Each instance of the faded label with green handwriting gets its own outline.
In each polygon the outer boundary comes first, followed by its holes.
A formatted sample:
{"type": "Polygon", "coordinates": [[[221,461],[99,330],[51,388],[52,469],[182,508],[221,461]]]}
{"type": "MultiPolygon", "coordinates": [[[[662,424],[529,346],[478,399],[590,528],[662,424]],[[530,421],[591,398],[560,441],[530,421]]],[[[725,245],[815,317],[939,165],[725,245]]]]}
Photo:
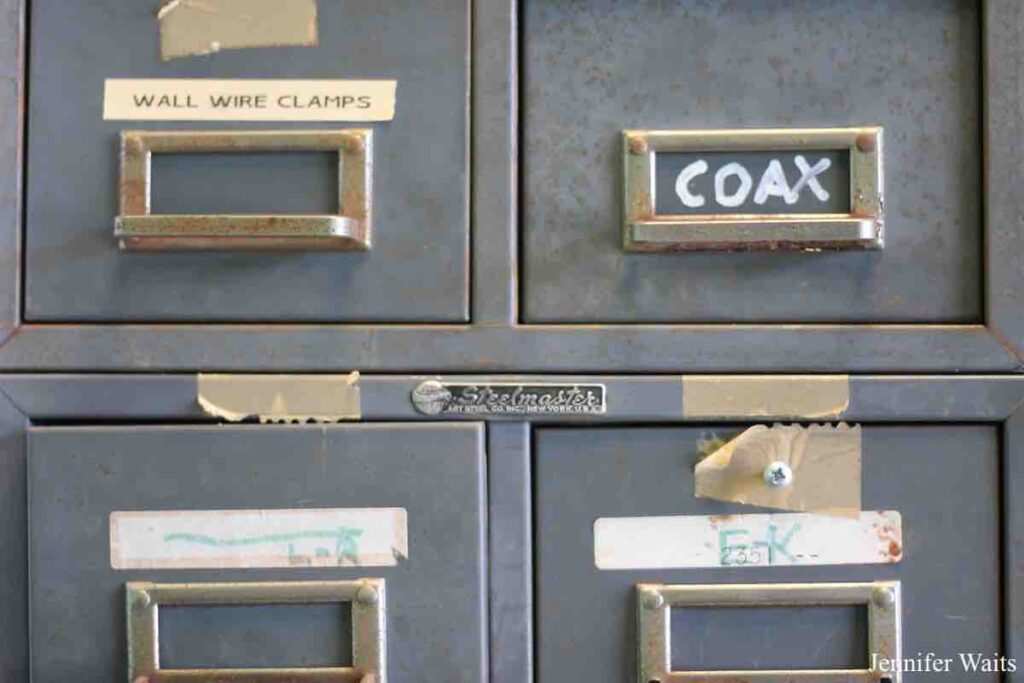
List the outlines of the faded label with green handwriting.
{"type": "Polygon", "coordinates": [[[730,567],[764,567],[810,565],[889,564],[900,562],[903,556],[902,516],[896,511],[863,511],[857,519],[840,518],[809,514],[763,514],[608,518],[599,519],[595,525],[595,566],[602,570],[669,569],[688,569],[730,567]]]}
{"type": "Polygon", "coordinates": [[[292,568],[341,566],[366,567],[394,566],[408,558],[407,511],[400,508],[179,511],[118,511],[110,514],[110,560],[113,569],[292,568]]]}

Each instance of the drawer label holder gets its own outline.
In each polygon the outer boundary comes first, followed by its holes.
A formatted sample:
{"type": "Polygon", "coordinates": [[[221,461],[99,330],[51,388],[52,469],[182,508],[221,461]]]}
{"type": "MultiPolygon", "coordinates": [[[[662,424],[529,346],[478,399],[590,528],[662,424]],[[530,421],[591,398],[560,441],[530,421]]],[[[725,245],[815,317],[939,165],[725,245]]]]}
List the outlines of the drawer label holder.
{"type": "Polygon", "coordinates": [[[883,130],[878,127],[847,128],[708,130],[625,130],[622,135],[625,188],[623,248],[629,252],[726,251],[801,251],[882,249],[884,242],[883,130]]]}
{"type": "MultiPolygon", "coordinates": [[[[738,683],[752,681],[798,683],[817,683],[843,681],[885,681],[903,683],[901,671],[891,672],[881,663],[902,660],[902,609],[901,584],[897,580],[869,583],[741,584],[670,585],[660,584],[637,584],[636,591],[638,636],[637,645],[638,681],[683,681],[712,680],[724,683],[738,683]],[[819,606],[854,606],[866,608],[868,650],[871,655],[869,668],[840,670],[793,670],[699,671],[675,669],[671,612],[690,608],[775,607],[815,607],[819,606]]],[[[674,637],[701,638],[701,633],[684,633],[674,637]]]]}
{"type": "Polygon", "coordinates": [[[494,415],[498,416],[537,415],[603,415],[606,411],[606,386],[593,384],[528,384],[506,383],[446,383],[438,381],[425,381],[412,392],[412,402],[418,412],[428,416],[453,415],[494,415]]]}

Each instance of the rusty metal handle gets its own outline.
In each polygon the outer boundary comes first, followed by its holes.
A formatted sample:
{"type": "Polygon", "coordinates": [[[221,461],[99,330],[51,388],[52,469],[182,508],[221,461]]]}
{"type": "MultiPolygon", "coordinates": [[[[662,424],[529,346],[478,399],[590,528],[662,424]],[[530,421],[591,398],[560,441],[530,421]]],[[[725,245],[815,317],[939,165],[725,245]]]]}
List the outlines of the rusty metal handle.
{"type": "Polygon", "coordinates": [[[124,131],[121,136],[120,214],[115,221],[115,235],[122,251],[232,250],[294,251],[299,250],[365,251],[371,247],[372,131],[366,128],[332,131],[159,131],[124,131]],[[337,151],[339,158],[339,213],[335,215],[151,215],[152,155],[156,153],[224,153],[269,151],[337,151]]]}

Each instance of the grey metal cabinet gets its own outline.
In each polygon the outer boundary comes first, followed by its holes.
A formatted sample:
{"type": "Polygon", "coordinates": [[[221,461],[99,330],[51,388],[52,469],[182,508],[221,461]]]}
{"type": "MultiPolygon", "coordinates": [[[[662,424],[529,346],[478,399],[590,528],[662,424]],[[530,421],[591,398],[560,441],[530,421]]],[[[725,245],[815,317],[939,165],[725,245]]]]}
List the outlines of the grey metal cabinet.
{"type": "Polygon", "coordinates": [[[187,584],[236,584],[234,591],[253,582],[280,582],[277,589],[286,605],[222,606],[180,606],[158,612],[159,669],[358,667],[360,653],[375,644],[354,626],[356,610],[346,616],[337,604],[302,605],[301,583],[376,580],[387,587],[382,646],[387,681],[417,681],[429,678],[475,683],[487,679],[486,499],[483,430],[479,425],[409,425],[380,424],[315,427],[280,426],[38,427],[28,433],[31,639],[33,680],[126,680],[125,590],[128,582],[153,582],[169,590],[187,584]],[[354,530],[352,554],[370,550],[372,526],[334,527],[329,519],[275,527],[275,515],[289,510],[380,509],[404,511],[394,559],[349,560],[338,544],[342,528],[354,530]],[[158,544],[175,544],[164,523],[181,526],[196,511],[207,511],[201,535],[177,543],[193,544],[171,559],[151,554],[133,555],[134,531],[119,527],[113,513],[137,514],[160,512],[147,518],[158,544]],[[287,551],[289,558],[282,568],[246,568],[235,559],[194,562],[217,538],[218,528],[233,538],[241,555],[260,558],[287,551]],[[230,510],[265,511],[244,535],[208,515],[230,510]]]}
{"type": "MultiPolygon", "coordinates": [[[[1020,295],[1023,199],[1018,189],[1024,103],[1018,77],[1024,18],[1017,0],[789,1],[763,6],[690,2],[448,0],[428,3],[321,2],[319,46],[233,51],[161,63],[156,1],[131,4],[6,0],[0,6],[0,148],[12,162],[1,169],[0,278],[0,367],[13,371],[182,372],[211,369],[245,372],[536,372],[540,373],[803,372],[1019,372],[1024,362],[1024,308],[1020,295]],[[649,243],[626,233],[644,193],[626,195],[628,180],[643,176],[647,141],[624,131],[724,131],[725,138],[750,129],[782,130],[802,142],[807,130],[871,133],[855,145],[884,169],[883,180],[862,193],[855,156],[850,156],[849,214],[819,213],[818,224],[860,230],[852,242],[876,250],[641,253],[649,243]],[[394,121],[370,123],[104,121],[103,86],[106,78],[279,79],[392,79],[399,88],[394,121]],[[213,212],[277,212],[276,231],[306,211],[318,212],[318,229],[337,229],[361,243],[346,215],[325,216],[350,173],[338,172],[331,151],[348,147],[373,187],[362,206],[373,215],[368,251],[332,251],[312,238],[304,251],[154,253],[119,250],[113,227],[124,188],[135,220],[149,186],[151,231],[169,214],[199,223],[213,212]],[[127,136],[128,182],[118,175],[118,134],[140,128],[149,134],[127,136]],[[151,183],[141,183],[139,166],[154,149],[151,183]],[[300,138],[313,152],[285,154],[300,138]],[[235,144],[252,154],[221,154],[235,144]]],[[[727,244],[766,241],[758,232],[772,221],[749,221],[727,244]]],[[[826,151],[840,168],[845,147],[826,151]]],[[[120,238],[138,246],[138,231],[120,238]]]]}
{"type": "MultiPolygon", "coordinates": [[[[595,567],[595,521],[604,518],[679,516],[719,516],[724,530],[731,515],[758,513],[761,509],[694,498],[694,469],[702,442],[716,438],[730,440],[743,429],[712,424],[681,427],[540,428],[534,441],[535,475],[538,680],[634,681],[640,644],[636,626],[638,584],[720,584],[743,588],[734,584],[820,584],[897,581],[901,582],[903,651],[910,658],[918,653],[999,652],[1003,642],[1001,590],[1002,563],[1001,456],[998,429],[980,425],[863,426],[863,509],[897,511],[902,515],[902,559],[899,563],[856,566],[734,566],[712,569],[669,569],[603,570],[595,567]]],[[[748,609],[730,608],[672,609],[671,650],[672,671],[870,669],[867,616],[854,610],[832,606],[765,608],[752,601],[748,609]]],[[[772,551],[785,552],[792,526],[780,529],[772,551]]],[[[1002,680],[1001,673],[978,674],[970,680],[1002,680]]],[[[698,535],[678,539],[678,544],[699,543],[698,535]]],[[[750,537],[721,542],[748,545],[750,537]]]]}
{"type": "MultiPolygon", "coordinates": [[[[182,583],[247,584],[283,581],[299,592],[301,583],[384,580],[388,678],[415,681],[434,673],[449,680],[519,683],[559,680],[634,681],[640,614],[670,614],[671,646],[662,652],[675,674],[696,668],[861,667],[878,624],[901,636],[905,656],[926,650],[956,660],[961,651],[1020,658],[1024,647],[1024,514],[1017,494],[1024,482],[1021,378],[873,376],[849,377],[848,392],[826,419],[862,426],[863,510],[900,512],[903,544],[879,548],[899,563],[599,570],[595,561],[595,523],[601,519],[705,517],[760,514],[761,509],[694,498],[694,465],[703,441],[731,439],[752,424],[809,423],[792,408],[761,400],[756,417],[739,405],[710,408],[685,387],[726,382],[735,396],[786,393],[832,377],[363,375],[359,380],[359,422],[334,426],[218,425],[198,402],[196,375],[45,375],[0,376],[0,573],[0,601],[0,672],[5,680],[28,681],[30,656],[37,682],[72,672],[119,679],[127,666],[125,584],[161,605],[196,599],[182,583]],[[111,569],[110,513],[368,508],[406,508],[408,515],[408,560],[391,567],[111,569]],[[479,386],[602,385],[606,401],[604,413],[582,415],[423,414],[411,398],[425,381],[479,386]],[[740,600],[729,608],[645,609],[653,591],[672,603],[708,589],[740,600]],[[756,608],[742,602],[754,591],[785,591],[796,603],[756,608]],[[878,618],[891,599],[899,608],[878,618]]],[[[161,626],[160,646],[169,666],[345,666],[359,614],[319,603],[306,607],[239,606],[228,599],[228,606],[168,609],[161,626]],[[282,631],[304,634],[303,643],[281,647],[282,631]]],[[[974,673],[967,680],[1019,680],[1019,672],[974,673]]],[[[200,533],[216,536],[217,523],[200,533]]]]}
{"type": "MultiPolygon", "coordinates": [[[[1024,294],[1024,5],[1018,0],[419,0],[0,0],[0,374],[0,681],[44,683],[60,680],[314,682],[667,683],[795,669],[794,680],[904,682],[865,665],[868,653],[1005,656],[1024,671],[1024,294]],[[645,557],[653,531],[696,525],[711,535],[749,514],[764,521],[767,510],[694,497],[699,444],[774,423],[860,426],[863,512],[902,521],[898,543],[890,526],[860,527],[880,561],[771,563],[787,540],[703,547],[719,564],[610,562],[598,552],[598,529],[623,528],[625,553],[645,557]],[[167,118],[109,112],[106,90],[122,80],[193,88],[261,82],[297,89],[340,80],[396,88],[394,116],[167,118]],[[209,14],[241,34],[268,30],[239,6],[286,12],[303,40],[235,50],[212,37],[190,58],[163,60],[168,16],[209,14]],[[221,405],[203,390],[221,380],[240,405],[221,405]]],[[[973,680],[1021,680],[1016,670],[986,670],[973,680]]],[[[827,537],[828,517],[816,514],[814,532],[827,537]]]]}
{"type": "MultiPolygon", "coordinates": [[[[463,0],[423,3],[320,3],[318,46],[241,51],[163,62],[160,57],[157,2],[64,3],[42,0],[30,4],[31,45],[27,69],[33,84],[27,99],[25,229],[25,321],[118,323],[139,322],[464,322],[468,317],[469,173],[468,166],[470,1],[463,0]],[[373,245],[367,251],[327,252],[321,242],[300,252],[231,253],[139,253],[119,251],[113,225],[125,185],[119,178],[119,135],[124,129],[162,132],[372,130],[372,145],[367,151],[373,245]],[[397,79],[399,107],[393,120],[381,123],[124,121],[104,119],[104,80],[121,79],[397,79]]],[[[336,152],[271,149],[265,154],[184,154],[196,145],[192,134],[167,154],[153,154],[149,203],[154,214],[279,214],[338,214],[340,177],[336,152]]]]}

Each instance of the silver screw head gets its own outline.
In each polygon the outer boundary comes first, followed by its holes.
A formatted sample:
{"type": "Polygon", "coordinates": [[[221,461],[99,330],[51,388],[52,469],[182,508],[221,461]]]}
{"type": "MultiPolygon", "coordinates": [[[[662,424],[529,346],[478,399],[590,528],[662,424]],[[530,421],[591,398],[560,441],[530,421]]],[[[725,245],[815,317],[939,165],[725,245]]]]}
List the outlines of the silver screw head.
{"type": "Polygon", "coordinates": [[[884,589],[880,589],[875,592],[873,597],[875,605],[881,608],[889,608],[893,606],[895,602],[895,594],[891,589],[885,588],[884,589]]]}
{"type": "Polygon", "coordinates": [[[377,603],[378,597],[376,589],[372,586],[367,584],[361,587],[358,592],[356,598],[359,603],[365,605],[373,605],[377,603]]]}
{"type": "Polygon", "coordinates": [[[152,601],[151,597],[148,592],[140,592],[137,596],[136,600],[138,605],[142,608],[147,608],[151,606],[152,601]]]}
{"type": "Polygon", "coordinates": [[[787,464],[781,461],[777,461],[770,464],[764,471],[763,477],[765,482],[771,486],[781,488],[787,487],[793,484],[794,480],[794,474],[791,467],[787,464]]]}

